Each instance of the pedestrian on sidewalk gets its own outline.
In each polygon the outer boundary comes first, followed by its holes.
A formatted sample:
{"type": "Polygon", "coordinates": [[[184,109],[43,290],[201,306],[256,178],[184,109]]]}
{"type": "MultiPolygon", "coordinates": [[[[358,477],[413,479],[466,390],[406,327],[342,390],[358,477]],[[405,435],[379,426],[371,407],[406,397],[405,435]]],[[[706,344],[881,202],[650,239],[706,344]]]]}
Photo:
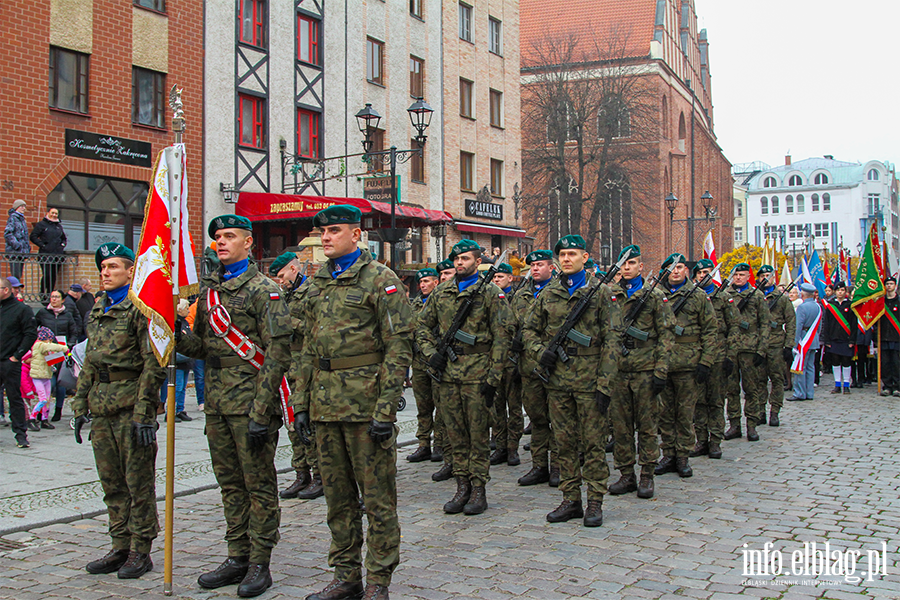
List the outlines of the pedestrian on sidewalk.
{"type": "Polygon", "coordinates": [[[8,279],[0,276],[0,330],[3,334],[0,338],[0,385],[5,390],[9,405],[13,431],[19,448],[28,448],[25,407],[21,394],[21,360],[29,351],[37,336],[37,329],[32,311],[26,304],[17,300],[13,294],[13,289],[8,279]]]}
{"type": "Polygon", "coordinates": [[[27,223],[25,218],[26,204],[24,200],[18,199],[13,202],[13,206],[8,212],[8,219],[4,231],[6,257],[10,266],[10,274],[18,279],[23,279],[24,261],[25,257],[16,255],[30,253],[30,249],[27,223]]]}
{"type": "Polygon", "coordinates": [[[40,421],[40,428],[47,429],[55,429],[48,418],[51,404],[51,382],[54,371],[47,361],[47,355],[56,352],[65,352],[69,349],[67,345],[56,342],[53,331],[46,327],[38,327],[37,338],[31,349],[32,356],[30,362],[30,376],[37,395],[38,404],[42,404],[39,419],[33,410],[32,419],[40,421]]]}
{"type": "Polygon", "coordinates": [[[59,211],[55,208],[50,208],[43,219],[35,225],[29,237],[30,241],[38,247],[42,266],[42,273],[41,288],[42,300],[52,291],[56,288],[56,280],[63,261],[67,238],[59,217],[59,211]]]}
{"type": "MultiPolygon", "coordinates": [[[[73,346],[78,342],[79,330],[78,322],[75,317],[75,313],[65,305],[62,292],[54,289],[50,295],[50,301],[48,305],[38,311],[35,318],[38,325],[49,328],[60,343],[66,343],[69,347],[73,346]]],[[[60,420],[67,392],[66,388],[57,384],[55,372],[52,379],[52,386],[56,399],[55,410],[51,419],[54,423],[60,420]]]]}

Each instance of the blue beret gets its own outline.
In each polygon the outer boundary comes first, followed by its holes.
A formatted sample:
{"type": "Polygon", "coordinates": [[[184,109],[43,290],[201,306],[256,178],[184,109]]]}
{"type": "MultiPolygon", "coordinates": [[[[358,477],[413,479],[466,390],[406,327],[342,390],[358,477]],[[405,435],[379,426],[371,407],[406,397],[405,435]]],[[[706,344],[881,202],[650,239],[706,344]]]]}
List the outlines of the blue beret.
{"type": "Polygon", "coordinates": [[[102,262],[107,259],[115,257],[121,257],[133,262],[135,261],[135,253],[129,248],[120,243],[110,242],[101,245],[95,252],[95,262],[98,270],[100,270],[102,262]]]}
{"type": "Polygon", "coordinates": [[[285,252],[276,258],[271,264],[269,270],[269,275],[275,276],[291,262],[297,258],[296,254],[293,252],[285,252]]]}
{"type": "Polygon", "coordinates": [[[817,288],[813,285],[805,282],[800,285],[800,290],[804,292],[810,293],[814,293],[817,292],[817,288]]]}
{"type": "Polygon", "coordinates": [[[345,224],[353,225],[361,223],[361,211],[357,208],[351,205],[332,205],[316,214],[313,219],[313,226],[318,227],[339,224],[345,224]]]}
{"type": "Polygon", "coordinates": [[[554,248],[554,251],[557,255],[563,249],[578,249],[585,250],[586,246],[586,243],[583,237],[579,235],[573,235],[569,234],[559,239],[554,248]]]}

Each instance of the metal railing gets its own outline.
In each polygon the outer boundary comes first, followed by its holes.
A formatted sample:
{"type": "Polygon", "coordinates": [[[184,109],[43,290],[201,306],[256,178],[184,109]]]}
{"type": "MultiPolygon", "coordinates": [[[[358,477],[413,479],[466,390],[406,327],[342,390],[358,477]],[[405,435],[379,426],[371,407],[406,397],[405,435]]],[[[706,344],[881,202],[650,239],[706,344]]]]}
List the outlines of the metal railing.
{"type": "Polygon", "coordinates": [[[23,298],[26,302],[46,304],[53,289],[62,290],[67,290],[69,286],[75,282],[75,273],[79,258],[77,254],[28,254],[4,252],[0,264],[0,276],[14,276],[24,285],[23,292],[23,298]]]}

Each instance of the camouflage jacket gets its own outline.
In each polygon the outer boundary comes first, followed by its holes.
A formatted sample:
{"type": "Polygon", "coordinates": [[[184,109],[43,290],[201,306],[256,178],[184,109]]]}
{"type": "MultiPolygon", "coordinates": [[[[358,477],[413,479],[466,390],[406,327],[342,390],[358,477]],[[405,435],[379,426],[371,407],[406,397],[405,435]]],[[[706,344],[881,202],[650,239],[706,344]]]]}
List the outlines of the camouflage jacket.
{"type": "Polygon", "coordinates": [[[728,342],[731,336],[734,335],[739,321],[739,315],[733,297],[725,290],[721,290],[714,299],[710,294],[711,303],[716,316],[717,326],[716,357],[714,362],[718,363],[723,361],[727,358],[734,362],[736,358],[736,353],[728,342]]]}
{"type": "MultiPolygon", "coordinates": [[[[617,359],[620,353],[622,324],[621,298],[613,296],[607,286],[602,286],[593,296],[587,310],[573,329],[589,341],[587,346],[567,339],[563,347],[570,359],[566,362],[557,361],[549,377],[548,389],[587,392],[600,391],[609,396],[611,381],[617,374],[617,359]]],[[[527,353],[539,358],[577,303],[588,291],[588,287],[601,285],[595,278],[588,278],[588,282],[571,295],[561,279],[554,280],[539,295],[527,318],[524,328],[524,341],[527,353]]]]}
{"type": "Polygon", "coordinates": [[[770,348],[793,347],[793,342],[795,335],[796,321],[795,308],[786,294],[780,294],[776,287],[772,293],[766,296],[766,307],[770,305],[772,298],[779,297],[769,309],[770,315],[770,328],[768,342],[770,348]]]}
{"type": "MultiPolygon", "coordinates": [[[[449,361],[441,381],[457,383],[486,383],[499,388],[508,353],[510,324],[512,319],[511,309],[501,289],[492,283],[487,283],[474,301],[472,309],[460,330],[475,337],[475,346],[487,347],[484,352],[458,355],[458,361],[449,361]]],[[[463,299],[475,293],[478,281],[462,292],[458,292],[457,277],[442,283],[432,292],[416,328],[416,341],[426,356],[431,357],[445,332],[449,329],[458,308],[463,299]]],[[[455,341],[454,348],[468,349],[465,344],[455,341]]]]}
{"type": "MultiPolygon", "coordinates": [[[[517,328],[517,335],[521,335],[524,340],[524,334],[523,329],[532,310],[538,301],[535,297],[535,284],[533,280],[530,280],[514,294],[511,304],[512,312],[512,317],[515,321],[517,328]]],[[[519,373],[524,376],[530,377],[534,377],[533,372],[538,365],[537,361],[539,357],[525,349],[518,358],[519,364],[519,373]]],[[[549,283],[540,291],[539,296],[552,284],[549,283]]]]}
{"type": "MultiPolygon", "coordinates": [[[[422,301],[422,296],[417,296],[410,299],[410,306],[414,316],[417,325],[427,303],[422,301]]],[[[413,366],[418,369],[425,369],[427,366],[427,361],[425,356],[416,342],[414,340],[413,345],[413,366]]]]}
{"type": "Polygon", "coordinates": [[[207,360],[205,412],[226,415],[247,415],[259,424],[268,425],[271,419],[280,424],[282,417],[280,406],[279,389],[282,377],[290,364],[291,318],[278,286],[259,272],[252,262],[246,271],[233,279],[224,280],[222,268],[203,278],[202,284],[204,291],[198,302],[193,334],[184,335],[178,345],[178,351],[190,357],[207,360]],[[239,356],[225,340],[216,336],[209,323],[206,287],[218,291],[221,303],[227,311],[234,326],[264,351],[265,359],[259,371],[249,362],[218,369],[210,367],[209,358],[225,359],[239,356]]]}
{"type": "Polygon", "coordinates": [[[401,282],[392,270],[373,260],[369,252],[364,249],[357,261],[335,279],[331,278],[334,265],[330,260],[311,278],[303,307],[304,335],[302,359],[309,374],[309,383],[292,393],[291,402],[296,411],[308,411],[313,421],[367,422],[373,419],[383,422],[395,422],[397,404],[402,394],[405,375],[412,358],[412,335],[415,320],[401,282]],[[373,364],[330,370],[320,369],[320,359],[351,359],[368,354],[381,354],[382,358],[373,364]]]}
{"type": "Polygon", "coordinates": [[[134,407],[134,421],[149,425],[156,421],[160,387],[165,377],[165,370],[159,364],[151,347],[147,319],[128,297],[104,313],[107,297],[105,293],[100,293],[91,311],[87,327],[88,340],[83,368],[79,376],[73,407],[75,416],[82,416],[90,413],[96,416],[111,415],[128,408],[134,407]],[[101,372],[115,373],[122,371],[132,371],[139,374],[136,378],[105,383],[100,380],[101,372]]]}
{"type": "Polygon", "coordinates": [[[291,321],[292,338],[291,343],[291,362],[288,370],[287,377],[292,393],[292,399],[299,389],[308,385],[311,374],[309,363],[302,360],[303,354],[303,344],[305,336],[305,323],[303,314],[306,300],[306,295],[309,289],[310,278],[308,278],[291,292],[287,292],[286,299],[291,321]]]}
{"type": "MultiPolygon", "coordinates": [[[[667,299],[661,290],[656,288],[652,292],[633,326],[649,334],[649,341],[643,342],[632,339],[622,331],[622,346],[632,346],[626,356],[623,351],[619,361],[619,372],[630,372],[653,371],[655,376],[661,379],[667,379],[669,360],[674,350],[674,332],[675,320],[667,299]]],[[[645,279],[644,287],[636,292],[629,298],[620,284],[616,284],[612,289],[612,294],[621,302],[623,318],[628,314],[634,304],[647,293],[647,283],[645,279]]]]}
{"type": "MultiPolygon", "coordinates": [[[[671,356],[669,362],[669,372],[693,371],[699,363],[711,368],[716,361],[716,346],[718,330],[714,309],[706,294],[701,290],[697,290],[691,294],[683,307],[675,317],[675,351],[671,356]]],[[[676,292],[665,292],[671,308],[678,303],[696,287],[691,281],[686,281],[676,292]]]]}
{"type": "Polygon", "coordinates": [[[769,311],[762,294],[757,292],[753,286],[749,286],[743,292],[739,292],[732,287],[729,291],[733,298],[738,313],[738,323],[733,335],[729,337],[728,344],[733,353],[755,353],[765,357],[768,348],[770,321],[769,311]],[[750,296],[743,311],[739,310],[740,303],[746,296],[750,296]]]}

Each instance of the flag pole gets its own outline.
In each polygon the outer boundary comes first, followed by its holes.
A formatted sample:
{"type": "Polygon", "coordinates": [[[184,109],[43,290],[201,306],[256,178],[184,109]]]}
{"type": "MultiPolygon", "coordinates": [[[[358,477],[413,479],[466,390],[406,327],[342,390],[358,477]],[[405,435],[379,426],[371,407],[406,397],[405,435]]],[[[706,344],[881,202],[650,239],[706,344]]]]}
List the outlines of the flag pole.
{"type": "MultiPolygon", "coordinates": [[[[181,98],[182,90],[173,85],[169,98],[169,104],[173,112],[172,128],[175,135],[175,147],[165,150],[171,153],[167,162],[169,169],[169,211],[171,231],[171,244],[170,251],[173,303],[175,318],[173,325],[177,327],[179,294],[179,280],[181,217],[180,212],[183,183],[182,162],[184,149],[180,146],[183,142],[185,123],[181,98]]],[[[173,541],[174,490],[176,377],[176,352],[172,349],[167,368],[168,377],[166,411],[166,467],[165,490],[165,543],[164,566],[164,595],[169,596],[173,595],[173,541]]]]}

